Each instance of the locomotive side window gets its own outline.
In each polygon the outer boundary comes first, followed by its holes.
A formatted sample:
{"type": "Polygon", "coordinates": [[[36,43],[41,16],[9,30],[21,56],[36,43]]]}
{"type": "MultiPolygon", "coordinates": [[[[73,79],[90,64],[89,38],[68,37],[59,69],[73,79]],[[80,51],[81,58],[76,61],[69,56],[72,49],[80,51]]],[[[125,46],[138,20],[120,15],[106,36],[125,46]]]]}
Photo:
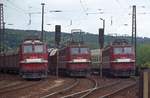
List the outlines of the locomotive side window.
{"type": "Polygon", "coordinates": [[[127,54],[132,53],[132,48],[130,47],[125,47],[124,50],[125,55],[127,52],[127,54]]]}
{"type": "Polygon", "coordinates": [[[80,48],[80,53],[83,54],[87,54],[88,52],[88,48],[80,48]]]}
{"type": "Polygon", "coordinates": [[[32,51],[32,45],[25,45],[23,48],[23,52],[26,53],[31,53],[32,51]]]}
{"type": "Polygon", "coordinates": [[[79,54],[79,48],[71,48],[71,54],[79,54]]]}
{"type": "Polygon", "coordinates": [[[119,54],[123,53],[123,48],[114,48],[114,54],[119,54]]]}
{"type": "Polygon", "coordinates": [[[35,45],[34,50],[35,53],[40,53],[44,52],[44,50],[43,45],[35,45]]]}

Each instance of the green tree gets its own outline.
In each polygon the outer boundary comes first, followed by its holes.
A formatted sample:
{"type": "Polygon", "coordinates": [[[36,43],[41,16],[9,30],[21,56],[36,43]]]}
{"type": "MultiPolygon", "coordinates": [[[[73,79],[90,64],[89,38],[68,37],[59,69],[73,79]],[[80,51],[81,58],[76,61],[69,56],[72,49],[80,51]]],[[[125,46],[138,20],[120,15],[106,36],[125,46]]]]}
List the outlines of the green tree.
{"type": "Polygon", "coordinates": [[[137,49],[137,64],[141,67],[150,67],[150,44],[141,44],[143,45],[139,45],[137,49]]]}

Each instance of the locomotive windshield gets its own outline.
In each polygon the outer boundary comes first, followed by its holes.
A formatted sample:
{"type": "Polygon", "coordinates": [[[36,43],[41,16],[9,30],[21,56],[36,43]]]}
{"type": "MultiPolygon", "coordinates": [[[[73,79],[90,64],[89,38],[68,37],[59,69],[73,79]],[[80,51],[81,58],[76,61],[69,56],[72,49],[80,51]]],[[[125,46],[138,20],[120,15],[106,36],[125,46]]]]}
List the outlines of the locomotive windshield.
{"type": "Polygon", "coordinates": [[[87,54],[89,50],[87,49],[89,48],[71,48],[71,54],[74,54],[72,55],[77,54],[87,54]]]}
{"type": "Polygon", "coordinates": [[[123,52],[123,48],[114,48],[114,54],[122,54],[123,52]]]}
{"type": "Polygon", "coordinates": [[[40,53],[44,52],[43,45],[35,45],[34,50],[35,53],[40,53]]]}
{"type": "Polygon", "coordinates": [[[131,54],[132,52],[132,48],[130,47],[125,47],[123,48],[114,48],[114,54],[131,54]]]}
{"type": "Polygon", "coordinates": [[[44,48],[43,45],[24,45],[23,48],[23,53],[40,53],[44,52],[44,48]]]}
{"type": "Polygon", "coordinates": [[[71,48],[71,54],[79,54],[79,48],[71,48]]]}
{"type": "Polygon", "coordinates": [[[80,53],[83,54],[87,54],[88,52],[88,48],[80,48],[80,53]]]}
{"type": "Polygon", "coordinates": [[[25,45],[23,48],[23,52],[26,53],[31,53],[32,51],[32,45],[25,45]]]}
{"type": "Polygon", "coordinates": [[[130,47],[125,47],[124,49],[124,53],[128,54],[132,53],[132,48],[130,47]]]}

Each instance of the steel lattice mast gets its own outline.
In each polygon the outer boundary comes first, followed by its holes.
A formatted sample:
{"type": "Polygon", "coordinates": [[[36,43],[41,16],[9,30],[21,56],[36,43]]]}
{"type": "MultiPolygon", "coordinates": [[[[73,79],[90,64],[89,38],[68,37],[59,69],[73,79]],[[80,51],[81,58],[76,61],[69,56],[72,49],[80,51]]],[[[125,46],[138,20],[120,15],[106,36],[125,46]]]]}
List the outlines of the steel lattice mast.
{"type": "Polygon", "coordinates": [[[4,4],[0,3],[0,53],[4,52],[4,18],[3,5],[4,4]]]}
{"type": "Polygon", "coordinates": [[[136,44],[136,6],[134,4],[133,6],[132,19],[132,43],[133,45],[136,44]]]}
{"type": "Polygon", "coordinates": [[[136,65],[136,55],[137,57],[136,52],[136,45],[137,39],[136,41],[137,37],[137,31],[136,28],[137,28],[136,24],[137,26],[136,21],[136,6],[134,4],[133,6],[132,19],[132,45],[134,46],[135,54],[135,67],[136,65]]]}

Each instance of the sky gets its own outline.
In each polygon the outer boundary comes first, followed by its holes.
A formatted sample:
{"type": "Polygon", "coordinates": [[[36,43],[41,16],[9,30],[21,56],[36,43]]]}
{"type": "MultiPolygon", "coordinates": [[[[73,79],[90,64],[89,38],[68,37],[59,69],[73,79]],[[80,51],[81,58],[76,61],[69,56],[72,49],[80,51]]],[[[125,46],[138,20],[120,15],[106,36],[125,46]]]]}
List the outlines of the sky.
{"type": "Polygon", "coordinates": [[[99,19],[101,18],[105,20],[105,34],[108,35],[113,35],[117,32],[117,35],[126,35],[124,34],[131,36],[132,28],[132,6],[136,4],[137,20],[137,36],[144,37],[150,37],[150,27],[149,29],[150,23],[150,0],[5,0],[1,1],[4,5],[4,19],[6,24],[6,28],[18,29],[29,30],[41,30],[41,3],[45,3],[44,26],[44,30],[47,31],[54,31],[55,29],[54,30],[55,25],[61,25],[62,31],[63,32],[71,32],[71,29],[81,29],[82,31],[91,33],[98,34],[98,28],[102,28],[103,26],[103,21],[99,19]],[[57,10],[59,10],[62,12],[53,12],[57,10]],[[30,18],[29,13],[31,13],[31,17],[30,18]]]}

